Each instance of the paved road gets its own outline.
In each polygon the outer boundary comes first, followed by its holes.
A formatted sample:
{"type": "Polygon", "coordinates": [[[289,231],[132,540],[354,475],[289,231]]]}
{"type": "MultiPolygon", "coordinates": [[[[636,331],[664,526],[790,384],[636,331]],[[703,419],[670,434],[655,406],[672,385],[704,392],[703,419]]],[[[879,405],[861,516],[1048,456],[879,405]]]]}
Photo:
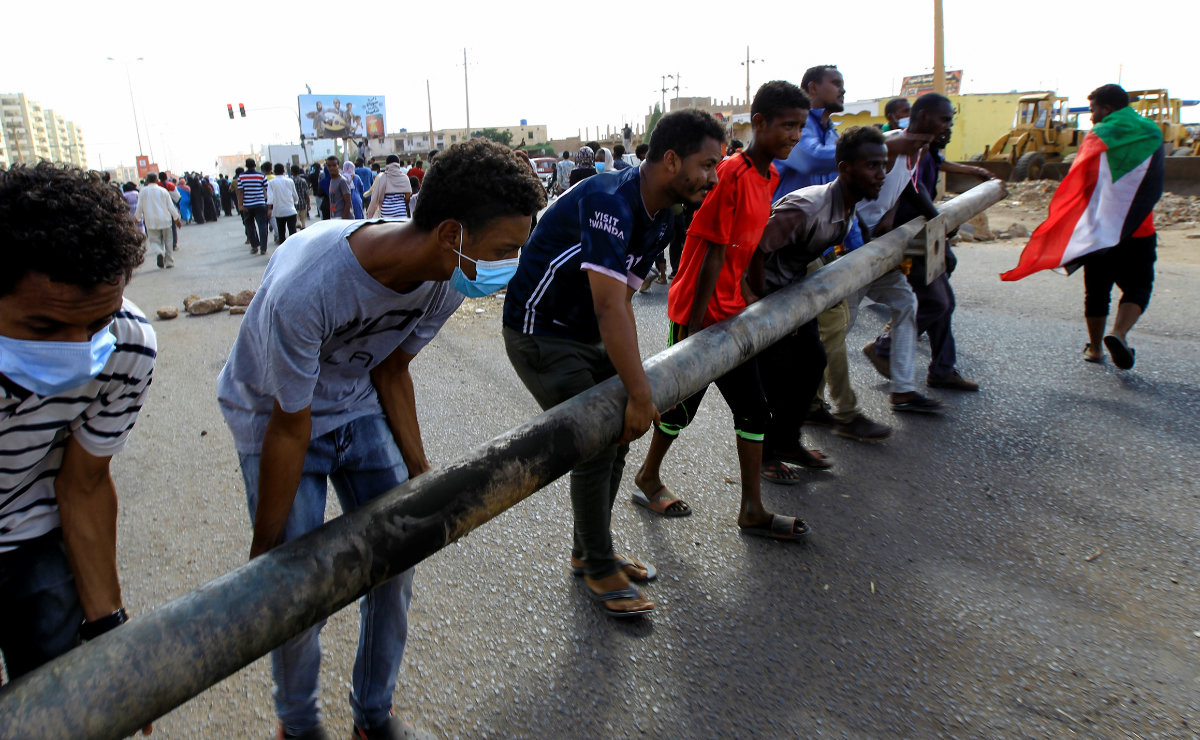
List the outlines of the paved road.
{"type": "MultiPolygon", "coordinates": [[[[1016,262],[1017,243],[965,246],[954,281],[959,298],[956,326],[962,370],[985,384],[980,394],[949,396],[945,418],[892,418],[881,381],[855,351],[852,374],[868,414],[897,426],[893,439],[871,447],[816,430],[807,438],[834,457],[834,472],[812,474],[802,486],[765,486],[764,498],[777,512],[802,514],[814,528],[809,543],[796,546],[740,537],[735,528],[738,473],[728,409],[714,392],[666,461],[667,480],[697,511],[687,520],[661,520],[621,499],[613,516],[619,547],[657,564],[662,575],[648,590],[661,607],[648,621],[622,625],[602,617],[566,570],[571,516],[564,480],[553,484],[419,567],[396,709],[444,737],[1194,737],[1200,721],[1200,632],[1196,561],[1200,543],[1195,457],[1200,445],[1200,332],[1197,328],[1199,266],[1160,262],[1154,303],[1138,332],[1139,367],[1130,373],[1082,363],[1082,280],[1042,274],[1010,286],[994,276],[1016,262]]],[[[151,399],[115,472],[121,499],[120,554],[126,604],[142,613],[244,562],[250,530],[236,457],[215,400],[215,382],[241,319],[218,315],[155,322],[161,353],[151,399]]],[[[500,299],[469,301],[414,364],[422,429],[432,459],[447,461],[534,414],[538,410],[508,365],[499,336],[500,299]]],[[[127,292],[148,314],[193,292],[204,294],[256,286],[266,258],[249,256],[236,218],[184,229],[174,271],[141,268],[127,292]]],[[[261,660],[156,723],[158,738],[270,737],[274,726],[267,662],[261,660]]],[[[357,626],[356,609],[334,615],[324,633],[323,702],[335,737],[350,729],[346,699],[357,626]]],[[[663,345],[665,290],[635,298],[645,355],[663,345]]],[[[858,348],[883,321],[868,309],[849,341],[858,348]]],[[[647,447],[643,438],[629,455],[635,467],[647,447]]]]}

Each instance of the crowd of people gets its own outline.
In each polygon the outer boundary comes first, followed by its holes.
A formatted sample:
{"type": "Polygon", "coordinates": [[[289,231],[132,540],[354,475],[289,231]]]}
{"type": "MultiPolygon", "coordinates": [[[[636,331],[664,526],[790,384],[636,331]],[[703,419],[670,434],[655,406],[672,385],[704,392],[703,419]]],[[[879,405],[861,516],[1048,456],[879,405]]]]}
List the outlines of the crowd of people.
{"type": "Polygon", "coordinates": [[[179,229],[188,224],[203,224],[217,221],[223,214],[230,217],[236,198],[236,182],[222,174],[215,177],[199,172],[186,172],[176,177],[166,172],[148,173],[139,182],[127,181],[122,186],[111,182],[111,174],[105,172],[100,175],[103,182],[121,194],[128,206],[129,212],[137,228],[147,235],[148,241],[154,252],[157,265],[160,269],[174,268],[174,252],[179,251],[179,229]],[[169,231],[169,239],[164,234],[169,231]]]}
{"type": "MultiPolygon", "coordinates": [[[[390,156],[382,169],[334,158],[309,170],[248,160],[229,186],[253,254],[265,254],[269,218],[279,243],[219,376],[217,400],[234,439],[252,527],[251,559],[323,525],[329,481],[347,513],[430,469],[418,422],[411,363],[464,301],[506,288],[501,333],[514,373],[540,406],[548,409],[616,375],[628,394],[619,438],[569,472],[574,534],[567,564],[606,615],[620,619],[648,615],[657,605],[632,583],[654,580],[657,569],[614,544],[610,512],[620,493],[629,443],[650,431],[650,445],[634,477],[633,503],[661,517],[689,517],[695,510],[663,481],[662,463],[703,402],[704,389],[666,410],[654,406],[631,304],[667,251],[673,263],[665,317],[669,344],[679,343],[919,216],[931,216],[938,172],[952,168],[987,179],[986,170],[944,162],[940,153],[951,133],[955,108],[937,93],[891,106],[889,132],[863,126],[838,131],[829,118],[844,104],[844,78],[835,66],[807,69],[799,85],[777,80],[761,85],[751,104],[752,139],[747,147],[727,141],[722,123],[694,108],[665,114],[633,156],[592,143],[561,159],[551,204],[528,159],[481,138],[449,147],[425,168],[390,156]],[[315,196],[323,219],[304,226],[315,196]]],[[[169,268],[171,230],[185,221],[176,196],[156,174],[132,200],[92,174],[41,164],[0,174],[0,220],[8,269],[0,279],[0,590],[0,647],[10,680],[127,621],[116,568],[116,490],[108,470],[147,399],[157,353],[155,331],[123,291],[149,243],[169,268]]],[[[902,264],[713,382],[731,409],[742,491],[736,526],[746,535],[796,542],[811,531],[802,517],[768,511],[761,498],[761,483],[796,484],[803,468],[828,469],[832,460],[801,443],[804,424],[828,425],[852,440],[880,440],[892,429],[863,415],[849,378],[845,342],[863,298],[885,305],[892,321],[863,352],[890,384],[890,407],[896,413],[940,413],[943,403],[917,386],[915,346],[921,332],[932,346],[924,387],[970,393],[980,386],[959,374],[952,329],[954,256],[947,254],[948,272],[927,283],[922,265],[902,264]]],[[[425,737],[390,711],[406,640],[412,570],[371,590],[360,602],[361,624],[350,702],[358,738],[425,737]]],[[[326,738],[317,707],[321,622],[271,652],[279,738],[326,738]]]]}

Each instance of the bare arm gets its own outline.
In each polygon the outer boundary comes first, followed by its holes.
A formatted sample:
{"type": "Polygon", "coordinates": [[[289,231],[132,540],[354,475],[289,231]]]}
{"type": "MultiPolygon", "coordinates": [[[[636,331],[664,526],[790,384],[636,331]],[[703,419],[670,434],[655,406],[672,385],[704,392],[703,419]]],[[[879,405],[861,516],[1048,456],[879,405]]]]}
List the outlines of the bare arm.
{"type": "Polygon", "coordinates": [[[680,339],[685,338],[700,331],[708,305],[712,298],[720,272],[724,264],[727,245],[706,241],[704,245],[706,251],[696,283],[695,291],[689,316],[680,339]]]}
{"type": "Polygon", "coordinates": [[[253,537],[250,555],[251,560],[283,542],[287,521],[300,481],[311,432],[311,408],[307,407],[295,413],[284,412],[276,401],[267,426],[262,446],[257,507],[255,511],[253,537]]]}
{"type": "Polygon", "coordinates": [[[623,432],[618,443],[624,444],[643,435],[652,423],[660,421],[659,413],[653,403],[650,386],[642,366],[631,302],[633,290],[623,283],[603,274],[588,270],[588,277],[602,340],[609,356],[628,394],[623,432]]]}
{"type": "Polygon", "coordinates": [[[939,168],[942,172],[968,175],[978,177],[982,180],[998,179],[993,173],[986,169],[978,166],[949,161],[943,161],[939,168]]]}
{"type": "Polygon", "coordinates": [[[409,368],[414,356],[396,348],[385,361],[371,371],[371,379],[387,418],[390,429],[407,467],[410,479],[430,470],[431,466],[424,451],[416,410],[414,386],[409,368]]]}
{"type": "Polygon", "coordinates": [[[111,457],[96,457],[87,452],[72,436],[68,441],[61,466],[54,485],[62,526],[63,539],[74,576],[85,619],[92,621],[111,614],[122,607],[122,602],[116,562],[116,537],[117,497],[109,466],[111,457]]]}

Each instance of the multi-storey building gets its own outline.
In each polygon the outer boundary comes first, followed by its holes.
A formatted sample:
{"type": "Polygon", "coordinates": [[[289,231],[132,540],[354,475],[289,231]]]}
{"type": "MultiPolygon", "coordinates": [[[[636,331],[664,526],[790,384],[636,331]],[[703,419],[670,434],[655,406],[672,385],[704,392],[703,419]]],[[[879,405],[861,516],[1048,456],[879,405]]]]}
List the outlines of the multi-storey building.
{"type": "Polygon", "coordinates": [[[87,167],[87,161],[81,134],[73,123],[62,118],[50,110],[46,110],[22,93],[0,94],[0,126],[3,130],[4,157],[8,164],[24,163],[33,164],[43,160],[73,164],[80,167],[87,167]]]}

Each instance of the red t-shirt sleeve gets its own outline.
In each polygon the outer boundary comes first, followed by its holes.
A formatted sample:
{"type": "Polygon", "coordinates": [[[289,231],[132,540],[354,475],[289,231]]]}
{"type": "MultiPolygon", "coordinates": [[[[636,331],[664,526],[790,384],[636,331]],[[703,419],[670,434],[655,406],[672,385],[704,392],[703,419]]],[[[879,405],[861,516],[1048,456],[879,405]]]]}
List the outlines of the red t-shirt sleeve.
{"type": "Polygon", "coordinates": [[[718,183],[706,197],[694,217],[687,234],[718,244],[729,245],[733,239],[738,194],[737,179],[731,176],[729,168],[718,166],[718,183]]]}

